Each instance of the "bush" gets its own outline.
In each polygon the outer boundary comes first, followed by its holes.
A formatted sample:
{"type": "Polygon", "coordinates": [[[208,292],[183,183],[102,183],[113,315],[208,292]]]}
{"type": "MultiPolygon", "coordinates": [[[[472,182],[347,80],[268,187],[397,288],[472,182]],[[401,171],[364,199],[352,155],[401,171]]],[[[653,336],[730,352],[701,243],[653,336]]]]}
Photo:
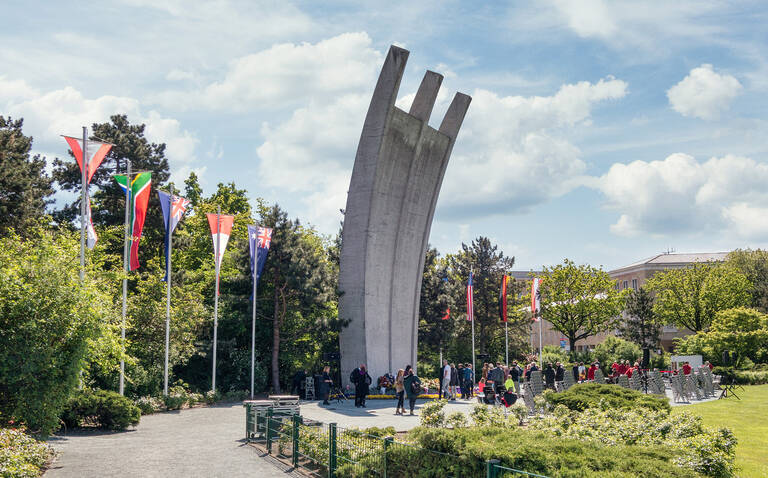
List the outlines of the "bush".
{"type": "Polygon", "coordinates": [[[475,427],[454,429],[416,428],[408,436],[422,449],[404,446],[390,447],[387,471],[393,476],[426,477],[455,476],[485,476],[485,460],[498,458],[503,466],[540,474],[555,478],[572,478],[585,476],[612,477],[626,477],[677,478],[702,476],[698,473],[678,466],[674,461],[680,455],[658,446],[636,447],[621,445],[612,446],[562,437],[554,437],[544,432],[502,427],[475,427]],[[431,453],[423,449],[433,450],[445,454],[431,453]]]}
{"type": "Polygon", "coordinates": [[[554,367],[554,364],[559,361],[564,364],[568,364],[569,358],[568,353],[563,349],[557,346],[549,345],[543,347],[542,356],[543,362],[546,366],[547,363],[552,363],[554,367]]]}
{"type": "Polygon", "coordinates": [[[144,415],[152,414],[162,409],[164,406],[163,400],[156,397],[147,396],[141,397],[135,401],[136,406],[140,409],[142,417],[144,415]]]}
{"type": "Polygon", "coordinates": [[[445,427],[445,415],[444,408],[447,403],[447,400],[435,400],[426,403],[422,408],[420,420],[420,425],[427,427],[445,427]]]}
{"type": "Polygon", "coordinates": [[[632,363],[642,358],[642,351],[638,345],[623,339],[613,336],[609,336],[601,343],[596,346],[593,353],[594,358],[599,361],[602,367],[609,367],[614,362],[628,360],[632,363]]]}
{"type": "Polygon", "coordinates": [[[42,469],[53,454],[53,450],[46,444],[38,441],[26,433],[24,429],[0,429],[0,476],[18,478],[32,478],[40,476],[42,469]]]}
{"type": "Polygon", "coordinates": [[[92,391],[87,390],[77,392],[70,398],[66,409],[61,418],[67,427],[96,426],[113,430],[123,430],[129,426],[139,424],[142,410],[129,399],[111,391],[101,390],[92,391]]]}
{"type": "Polygon", "coordinates": [[[753,370],[747,371],[737,370],[732,367],[714,367],[713,373],[721,376],[721,383],[723,384],[732,383],[742,385],[755,385],[768,384],[768,370],[753,370]]]}
{"type": "Polygon", "coordinates": [[[582,383],[574,386],[564,392],[547,394],[546,399],[550,407],[554,408],[558,405],[563,405],[571,410],[578,411],[583,411],[589,408],[633,409],[640,407],[652,410],[669,412],[671,408],[666,397],[659,397],[652,395],[647,395],[640,392],[613,385],[606,385],[591,383],[582,383]]]}

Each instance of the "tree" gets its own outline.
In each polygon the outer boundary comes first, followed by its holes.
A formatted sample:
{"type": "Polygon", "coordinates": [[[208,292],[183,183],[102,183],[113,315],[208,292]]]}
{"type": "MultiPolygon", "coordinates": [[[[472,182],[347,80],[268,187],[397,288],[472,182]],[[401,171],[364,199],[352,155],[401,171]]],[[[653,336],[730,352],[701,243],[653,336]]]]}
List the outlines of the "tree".
{"type": "Polygon", "coordinates": [[[116,338],[110,325],[117,321],[112,299],[105,291],[105,284],[98,278],[94,269],[87,271],[85,282],[80,282],[75,260],[78,248],[76,239],[65,234],[56,235],[37,230],[22,238],[13,233],[0,239],[0,423],[13,419],[25,423],[33,430],[45,435],[58,428],[58,418],[72,392],[76,389],[80,372],[85,361],[97,360],[93,350],[101,341],[116,344],[116,338]]]}
{"type": "Polygon", "coordinates": [[[633,363],[641,357],[641,349],[635,344],[617,337],[612,336],[608,336],[604,341],[596,346],[593,354],[596,360],[600,362],[602,367],[609,367],[614,362],[627,360],[633,363]]]}
{"type": "Polygon", "coordinates": [[[720,364],[723,353],[727,351],[734,359],[734,365],[738,367],[748,359],[756,363],[764,363],[768,358],[768,316],[755,309],[741,307],[719,311],[712,322],[708,331],[703,331],[678,341],[676,351],[688,354],[700,354],[706,357],[714,364],[720,364]]]}
{"type": "Polygon", "coordinates": [[[660,327],[655,318],[653,310],[653,296],[644,288],[642,287],[637,290],[633,290],[627,295],[625,305],[625,315],[624,319],[620,325],[619,330],[622,336],[640,346],[643,351],[643,367],[647,369],[650,358],[650,349],[654,349],[658,347],[661,333],[660,327]]]}
{"type": "Polygon", "coordinates": [[[728,256],[727,263],[746,276],[752,285],[751,293],[751,307],[755,308],[765,313],[768,312],[768,251],[761,250],[738,249],[731,252],[728,256]]]}
{"type": "Polygon", "coordinates": [[[541,300],[541,316],[548,321],[557,330],[568,338],[570,345],[570,350],[574,350],[577,341],[610,329],[623,308],[624,294],[614,290],[615,281],[604,270],[587,265],[576,265],[566,258],[562,264],[543,268],[542,280],[540,288],[541,300]]]}
{"type": "MultiPolygon", "coordinates": [[[[498,314],[498,296],[502,276],[513,268],[515,258],[505,256],[488,238],[480,236],[469,245],[462,243],[461,252],[445,257],[448,265],[451,291],[456,307],[454,326],[453,337],[454,355],[460,355],[456,352],[467,350],[471,324],[466,320],[466,286],[469,273],[473,270],[474,310],[477,352],[490,354],[497,359],[504,356],[504,328],[498,314]]],[[[509,326],[510,332],[510,349],[513,355],[523,351],[529,331],[529,323],[521,315],[514,312],[514,300],[517,296],[517,292],[522,289],[522,284],[512,281],[509,285],[509,298],[512,302],[509,326]]]]}
{"type": "Polygon", "coordinates": [[[708,329],[717,312],[726,309],[749,305],[751,284],[745,275],[729,265],[710,262],[698,262],[685,269],[675,269],[657,273],[646,283],[646,287],[655,294],[654,313],[662,325],[671,324],[689,329],[694,332],[704,331],[708,329]]]}
{"type": "Polygon", "coordinates": [[[427,362],[434,362],[434,356],[447,342],[454,327],[455,318],[460,315],[455,307],[448,281],[448,272],[446,263],[440,259],[437,250],[433,248],[428,248],[425,259],[423,277],[420,295],[418,338],[419,350],[427,362]],[[451,309],[448,320],[442,319],[451,309]],[[433,360],[428,360],[430,355],[433,360]]]}
{"type": "MultiPolygon", "coordinates": [[[[166,144],[150,143],[145,136],[145,124],[131,125],[126,115],[112,115],[108,123],[92,124],[91,139],[114,143],[113,147],[93,176],[91,183],[92,208],[93,222],[97,228],[123,224],[125,220],[125,194],[112,177],[116,174],[125,174],[127,161],[131,161],[132,171],[148,171],[152,173],[152,190],[165,185],[170,177],[168,161],[165,155],[166,144]]],[[[162,254],[164,231],[161,214],[147,214],[141,243],[141,247],[147,257],[162,254]]],[[[53,176],[63,191],[81,191],[81,175],[77,163],[73,160],[63,161],[57,158],[54,162],[53,176]]],[[[64,206],[53,215],[60,223],[69,224],[79,215],[80,196],[73,202],[64,206]]],[[[150,195],[149,210],[159,211],[159,198],[154,192],[150,195]]],[[[118,254],[122,252],[122,244],[119,249],[111,252],[118,254]]]]}
{"type": "Polygon", "coordinates": [[[5,234],[12,228],[21,234],[37,224],[40,217],[44,215],[46,206],[52,202],[49,198],[53,194],[52,181],[45,171],[46,160],[39,155],[30,158],[30,154],[33,138],[22,134],[23,119],[14,120],[0,115],[0,234],[5,234]]]}

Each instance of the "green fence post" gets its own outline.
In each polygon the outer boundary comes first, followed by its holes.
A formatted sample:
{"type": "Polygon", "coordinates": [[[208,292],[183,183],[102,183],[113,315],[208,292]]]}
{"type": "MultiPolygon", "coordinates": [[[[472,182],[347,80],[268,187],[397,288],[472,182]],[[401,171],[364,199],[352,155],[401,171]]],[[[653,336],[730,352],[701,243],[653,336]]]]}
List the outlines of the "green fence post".
{"type": "Polygon", "coordinates": [[[500,460],[496,459],[486,460],[487,469],[486,476],[488,478],[496,478],[497,474],[497,470],[496,465],[500,464],[500,460]]]}
{"type": "Polygon", "coordinates": [[[384,437],[384,444],[383,451],[384,449],[383,460],[383,478],[387,478],[388,468],[388,450],[390,446],[393,442],[393,437],[384,437]]]}
{"type": "Polygon", "coordinates": [[[253,427],[252,417],[251,412],[251,406],[250,402],[245,404],[246,416],[246,442],[249,442],[251,437],[251,431],[253,427]]]}
{"type": "Polygon", "coordinates": [[[329,423],[329,457],[328,474],[328,478],[336,478],[337,458],[337,423],[329,423]]]}
{"type": "Polygon", "coordinates": [[[293,418],[292,453],[292,465],[294,468],[298,468],[299,458],[299,433],[301,421],[301,416],[297,414],[293,414],[293,418]]]}
{"type": "Polygon", "coordinates": [[[272,449],[272,425],[273,409],[270,407],[267,411],[266,422],[266,441],[267,453],[271,455],[272,449]]]}

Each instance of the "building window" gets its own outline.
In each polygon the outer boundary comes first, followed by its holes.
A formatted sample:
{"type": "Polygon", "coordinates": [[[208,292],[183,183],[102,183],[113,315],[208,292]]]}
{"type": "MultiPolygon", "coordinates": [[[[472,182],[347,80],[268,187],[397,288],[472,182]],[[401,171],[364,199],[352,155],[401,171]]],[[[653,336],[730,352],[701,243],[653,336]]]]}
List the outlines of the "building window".
{"type": "Polygon", "coordinates": [[[623,281],[623,289],[627,289],[628,287],[628,281],[624,280],[626,281],[623,281]]]}
{"type": "Polygon", "coordinates": [[[632,279],[632,286],[633,290],[637,291],[638,287],[637,286],[637,279],[632,279]]]}

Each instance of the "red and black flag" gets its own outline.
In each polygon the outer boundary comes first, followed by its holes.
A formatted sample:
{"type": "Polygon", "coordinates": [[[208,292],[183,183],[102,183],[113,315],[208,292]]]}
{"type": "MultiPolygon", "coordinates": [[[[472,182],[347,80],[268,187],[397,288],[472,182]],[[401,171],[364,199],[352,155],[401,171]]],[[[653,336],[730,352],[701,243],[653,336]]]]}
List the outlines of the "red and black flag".
{"type": "Polygon", "coordinates": [[[507,290],[508,276],[504,275],[502,277],[500,292],[499,297],[499,314],[500,318],[503,322],[507,322],[507,290]]]}

